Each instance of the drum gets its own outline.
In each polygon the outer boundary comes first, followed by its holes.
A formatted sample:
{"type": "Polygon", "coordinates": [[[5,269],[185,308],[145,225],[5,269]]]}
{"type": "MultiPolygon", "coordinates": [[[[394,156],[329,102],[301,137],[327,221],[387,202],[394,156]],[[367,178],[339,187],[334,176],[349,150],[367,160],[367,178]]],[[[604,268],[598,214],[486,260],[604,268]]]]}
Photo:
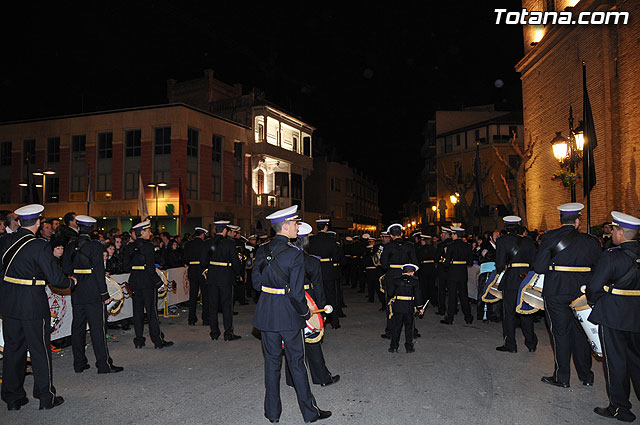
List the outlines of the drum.
{"type": "MultiPolygon", "coordinates": [[[[322,338],[324,334],[324,321],[320,313],[316,313],[311,316],[306,322],[306,326],[304,330],[305,342],[310,343],[314,343],[319,342],[322,338]]],[[[309,294],[305,291],[305,295],[307,302],[310,311],[319,310],[315,302],[309,294]]]]}
{"type": "Polygon", "coordinates": [[[162,281],[162,285],[158,288],[157,293],[158,291],[158,298],[162,298],[166,297],[168,292],[169,284],[167,277],[166,272],[163,271],[156,267],[156,272],[159,276],[162,281]]]}
{"type": "Polygon", "coordinates": [[[539,275],[532,271],[530,271],[521,283],[517,301],[516,312],[522,314],[531,314],[544,309],[544,302],[542,294],[544,278],[544,274],[539,275]]]}
{"type": "Polygon", "coordinates": [[[105,280],[107,291],[109,295],[112,300],[107,304],[106,309],[108,313],[114,315],[118,314],[122,307],[124,303],[124,295],[122,289],[118,283],[114,280],[108,276],[105,276],[105,280]]]}
{"type": "Polygon", "coordinates": [[[490,275],[488,279],[481,298],[485,303],[493,303],[498,301],[502,299],[502,292],[498,288],[499,281],[503,274],[503,272],[499,274],[494,270],[490,275]]]}
{"type": "Polygon", "coordinates": [[[598,332],[598,326],[592,323],[588,319],[589,315],[591,314],[592,308],[588,305],[586,295],[582,295],[570,304],[575,316],[580,323],[588,339],[592,349],[598,357],[602,357],[602,350],[598,332]]]}

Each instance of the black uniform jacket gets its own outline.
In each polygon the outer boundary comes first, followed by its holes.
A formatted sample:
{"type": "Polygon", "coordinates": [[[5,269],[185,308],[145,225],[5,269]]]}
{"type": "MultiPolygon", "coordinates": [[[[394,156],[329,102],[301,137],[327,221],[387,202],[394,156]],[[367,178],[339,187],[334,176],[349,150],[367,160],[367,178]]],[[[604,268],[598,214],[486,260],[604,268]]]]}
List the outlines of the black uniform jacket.
{"type": "Polygon", "coordinates": [[[405,264],[412,264],[417,265],[417,259],[415,253],[415,249],[413,244],[400,238],[396,238],[384,246],[381,258],[381,265],[385,273],[385,279],[393,277],[399,277],[402,273],[401,266],[405,264]]]}
{"type": "Polygon", "coordinates": [[[74,285],[72,280],[63,274],[47,242],[41,239],[37,239],[29,230],[22,228],[15,232],[0,239],[0,256],[4,256],[7,250],[19,239],[29,235],[33,235],[33,239],[21,248],[7,268],[3,266],[0,284],[0,315],[18,320],[37,320],[50,318],[50,311],[47,296],[44,285],[25,285],[6,282],[4,277],[29,280],[44,280],[52,286],[63,289],[69,288],[73,289],[74,285]]]}
{"type": "Polygon", "coordinates": [[[232,239],[224,237],[217,233],[213,238],[204,241],[203,247],[200,258],[201,266],[208,269],[207,276],[207,281],[220,286],[233,285],[235,281],[235,277],[241,275],[242,270],[242,266],[239,259],[235,241],[232,239]],[[224,266],[211,264],[211,262],[222,263],[227,264],[224,266]]]}
{"type": "Polygon", "coordinates": [[[602,253],[591,279],[587,286],[587,296],[589,301],[595,304],[589,317],[589,321],[618,330],[634,332],[640,332],[640,296],[634,295],[622,295],[605,292],[604,285],[608,286],[610,292],[612,287],[621,290],[631,290],[640,291],[640,269],[635,265],[633,260],[624,250],[632,251],[636,256],[640,256],[640,243],[636,241],[623,242],[619,247],[611,248],[602,253]],[[616,281],[625,276],[631,268],[636,269],[634,273],[622,281],[616,281]]]}
{"type": "Polygon", "coordinates": [[[309,284],[309,289],[306,290],[319,308],[323,308],[326,304],[326,301],[324,289],[322,281],[321,263],[318,257],[306,254],[304,256],[305,282],[305,286],[309,284]]]}
{"type": "Polygon", "coordinates": [[[262,331],[281,331],[298,330],[305,327],[305,321],[310,315],[304,292],[305,276],[305,268],[303,252],[290,243],[287,237],[277,234],[272,241],[259,247],[257,251],[252,276],[252,281],[254,289],[262,292],[256,310],[253,323],[256,328],[262,331]],[[284,294],[276,294],[262,291],[263,286],[277,290],[284,290],[284,294]],[[275,255],[272,259],[272,264],[268,265],[266,257],[266,247],[275,255]],[[288,284],[275,269],[274,263],[288,279],[288,284]]]}
{"type": "Polygon", "coordinates": [[[201,263],[200,263],[203,249],[204,251],[205,241],[198,237],[196,237],[185,244],[183,252],[183,259],[185,264],[195,268],[202,269],[201,263]]]}
{"type": "Polygon", "coordinates": [[[444,262],[446,254],[448,247],[453,241],[451,238],[447,238],[438,243],[437,250],[436,261],[437,259],[437,269],[438,277],[442,279],[446,276],[446,273],[448,269],[448,265],[444,262]]]}
{"type": "Polygon", "coordinates": [[[335,239],[325,232],[319,232],[319,233],[309,238],[309,244],[308,253],[320,258],[321,264],[322,276],[326,281],[339,279],[340,275],[339,268],[333,265],[336,264],[340,264],[344,262],[343,249],[335,239]]]}
{"type": "Polygon", "coordinates": [[[131,267],[129,282],[134,290],[152,289],[160,287],[162,283],[160,277],[157,273],[155,268],[154,255],[155,251],[153,243],[138,237],[131,245],[131,247],[127,250],[130,257],[129,263],[131,267]]]}
{"type": "Polygon", "coordinates": [[[576,228],[572,225],[565,225],[557,229],[550,230],[543,235],[534,264],[534,271],[539,274],[545,274],[543,296],[570,295],[575,298],[581,296],[580,286],[587,284],[591,276],[591,272],[565,272],[548,270],[551,265],[577,267],[589,267],[593,270],[602,251],[598,241],[595,237],[581,232],[569,246],[552,258],[551,250],[569,233],[576,228]]]}
{"type": "Polygon", "coordinates": [[[447,269],[447,279],[458,281],[467,281],[468,277],[468,266],[473,265],[473,254],[471,245],[465,242],[460,239],[456,239],[448,244],[445,256],[445,262],[447,269]],[[460,264],[453,264],[458,262],[463,262],[460,264]]]}
{"type": "Polygon", "coordinates": [[[413,313],[415,307],[421,307],[423,304],[423,300],[419,285],[419,280],[417,277],[404,274],[400,276],[389,280],[389,284],[387,286],[387,294],[390,299],[397,296],[413,297],[413,300],[403,300],[395,299],[393,306],[393,313],[413,313]]]}
{"type": "Polygon", "coordinates": [[[416,254],[419,268],[419,272],[420,276],[427,276],[435,273],[436,262],[438,253],[436,248],[432,245],[420,245],[416,250],[416,254]]]}
{"type": "Polygon", "coordinates": [[[534,242],[530,238],[509,234],[498,238],[496,242],[496,269],[499,273],[508,267],[501,281],[499,288],[502,290],[517,290],[522,280],[520,273],[527,273],[533,266],[535,260],[537,249],[534,242]],[[528,264],[528,266],[509,267],[511,264],[528,264]],[[515,255],[513,255],[519,240],[519,246],[515,255]]]}
{"type": "Polygon", "coordinates": [[[63,272],[68,275],[74,275],[78,280],[78,284],[71,296],[72,304],[85,304],[100,303],[108,299],[109,297],[106,287],[102,245],[99,241],[90,239],[88,235],[80,235],[70,242],[65,249],[63,257],[63,272]],[[79,270],[91,270],[91,274],[83,274],[79,270]],[[78,273],[74,272],[76,269],[78,273]]]}

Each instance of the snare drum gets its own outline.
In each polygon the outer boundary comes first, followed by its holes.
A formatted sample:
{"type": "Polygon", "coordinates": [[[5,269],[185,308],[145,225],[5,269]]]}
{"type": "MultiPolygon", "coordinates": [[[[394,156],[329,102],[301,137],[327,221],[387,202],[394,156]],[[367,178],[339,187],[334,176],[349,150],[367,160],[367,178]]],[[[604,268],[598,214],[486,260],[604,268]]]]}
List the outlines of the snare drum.
{"type": "Polygon", "coordinates": [[[499,280],[503,273],[498,274],[495,270],[490,274],[488,279],[481,298],[485,303],[494,303],[502,299],[502,292],[498,288],[499,280]]]}
{"type": "MultiPolygon", "coordinates": [[[[314,343],[319,342],[322,338],[324,334],[324,321],[320,313],[315,313],[317,314],[312,314],[310,318],[306,322],[306,326],[304,330],[305,340],[306,343],[314,343]]],[[[310,311],[319,310],[315,302],[309,294],[305,291],[305,297],[310,311]]]]}
{"type": "Polygon", "coordinates": [[[123,305],[124,295],[122,289],[118,283],[114,280],[108,276],[105,276],[105,281],[107,289],[109,296],[112,300],[107,304],[106,309],[108,313],[114,315],[118,314],[121,309],[123,305]]]}
{"type": "Polygon", "coordinates": [[[591,323],[588,319],[589,315],[591,314],[592,308],[588,305],[586,295],[582,295],[570,304],[575,316],[580,323],[588,339],[592,349],[598,357],[602,357],[602,351],[600,339],[599,340],[598,325],[591,323]]]}
{"type": "Polygon", "coordinates": [[[516,312],[520,314],[531,314],[544,309],[544,301],[542,295],[544,275],[539,275],[532,271],[530,271],[520,285],[520,291],[519,289],[516,312]]]}
{"type": "Polygon", "coordinates": [[[168,292],[169,284],[167,276],[165,272],[156,267],[156,272],[160,278],[162,282],[162,285],[158,288],[157,293],[158,291],[158,298],[162,298],[166,297],[168,292]]]}

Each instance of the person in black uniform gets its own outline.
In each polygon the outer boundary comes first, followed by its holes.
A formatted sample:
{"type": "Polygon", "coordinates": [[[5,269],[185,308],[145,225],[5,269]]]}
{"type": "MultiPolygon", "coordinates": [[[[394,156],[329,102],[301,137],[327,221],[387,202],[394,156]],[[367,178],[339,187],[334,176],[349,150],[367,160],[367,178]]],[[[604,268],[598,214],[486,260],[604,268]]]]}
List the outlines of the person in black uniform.
{"type": "Polygon", "coordinates": [[[385,229],[385,231],[380,232],[380,238],[374,247],[374,264],[376,265],[376,269],[377,281],[376,290],[381,307],[379,310],[386,313],[387,306],[386,299],[382,282],[384,274],[384,270],[381,264],[381,260],[382,254],[384,250],[384,246],[388,244],[391,240],[388,234],[385,229]]]}
{"type": "MultiPolygon", "coordinates": [[[[255,234],[249,236],[244,246],[245,250],[246,257],[245,268],[245,285],[246,297],[249,299],[253,298],[252,272],[254,259],[257,246],[257,237],[255,234]]],[[[253,300],[257,303],[257,300],[253,300]]]]}
{"type": "Polygon", "coordinates": [[[135,332],[134,344],[135,348],[141,348],[145,345],[144,328],[144,319],[145,309],[148,319],[150,337],[156,349],[159,349],[173,345],[173,342],[165,341],[160,329],[157,313],[157,290],[163,284],[155,269],[154,254],[155,256],[154,246],[149,240],[152,234],[150,221],[146,220],[132,227],[132,231],[135,232],[135,241],[127,251],[128,257],[126,268],[130,270],[129,282],[133,291],[132,299],[133,305],[133,320],[135,332]]]}
{"type": "MultiPolygon", "coordinates": [[[[295,242],[296,247],[303,251],[304,257],[304,267],[305,271],[304,284],[305,291],[314,301],[319,308],[326,308],[324,290],[322,286],[321,265],[318,257],[312,256],[307,253],[308,247],[308,236],[312,230],[311,226],[306,223],[300,223],[298,229],[298,236],[295,242]]],[[[305,354],[305,358],[314,384],[324,386],[332,385],[340,380],[340,375],[333,376],[326,366],[321,344],[323,336],[314,337],[319,339],[315,342],[310,341],[305,334],[305,341],[304,346],[305,354]]],[[[286,371],[286,381],[288,386],[293,386],[293,380],[287,364],[286,371]]]]}
{"type": "Polygon", "coordinates": [[[210,336],[212,340],[218,340],[220,333],[218,322],[218,312],[220,308],[223,314],[224,336],[224,341],[232,341],[242,338],[233,333],[232,305],[233,301],[233,286],[241,271],[241,267],[234,240],[226,237],[228,230],[227,226],[229,222],[225,220],[215,221],[216,234],[213,238],[205,242],[201,254],[201,266],[207,268],[207,281],[210,303],[210,336]]]}
{"type": "Polygon", "coordinates": [[[609,249],[601,255],[591,279],[587,284],[586,293],[589,302],[595,304],[588,320],[599,325],[599,335],[603,351],[606,386],[610,404],[606,407],[595,407],[594,412],[602,416],[628,422],[633,422],[637,418],[631,411],[629,380],[633,383],[637,397],[640,391],[640,244],[637,239],[640,228],[640,219],[620,212],[612,211],[612,243],[618,246],[609,249]]]}
{"type": "Polygon", "coordinates": [[[335,239],[328,233],[330,225],[330,220],[326,218],[316,220],[318,233],[309,239],[309,254],[314,255],[320,258],[323,283],[327,303],[334,307],[333,312],[326,317],[331,324],[332,328],[336,329],[340,328],[340,322],[339,318],[342,313],[342,306],[339,297],[340,271],[338,265],[343,261],[343,253],[342,249],[335,239]]]}
{"type": "Polygon", "coordinates": [[[473,265],[473,255],[471,246],[460,238],[465,229],[458,227],[452,227],[451,241],[447,246],[444,262],[447,268],[446,277],[448,295],[447,316],[440,322],[448,325],[452,324],[456,313],[456,309],[459,297],[462,312],[467,324],[471,324],[473,320],[469,304],[467,284],[468,276],[467,268],[473,265]]]}
{"type": "Polygon", "coordinates": [[[80,283],[71,294],[71,300],[73,311],[71,340],[73,356],[73,366],[76,373],[81,373],[90,367],[85,352],[87,322],[89,327],[93,349],[96,360],[95,365],[99,374],[114,373],[121,372],[124,368],[114,365],[107,348],[106,333],[106,312],[105,305],[111,301],[106,287],[102,245],[99,241],[90,239],[89,235],[93,230],[96,222],[95,218],[83,215],[79,215],[75,218],[79,228],[79,236],[68,244],[63,255],[63,270],[65,274],[75,276],[80,283]]]}
{"type": "Polygon", "coordinates": [[[517,346],[515,337],[516,317],[519,317],[523,334],[525,338],[525,344],[531,352],[535,352],[538,340],[534,330],[533,317],[529,315],[523,315],[516,312],[517,301],[520,284],[528,272],[533,266],[537,250],[534,241],[521,234],[523,228],[520,224],[521,218],[517,216],[507,216],[503,218],[507,234],[497,240],[496,257],[496,269],[498,273],[505,271],[498,288],[503,292],[503,345],[496,348],[497,351],[517,353],[517,346]]]}
{"type": "Polygon", "coordinates": [[[50,335],[50,312],[47,295],[45,288],[46,282],[54,287],[62,289],[73,289],[78,281],[73,277],[67,278],[59,268],[46,240],[36,239],[35,235],[40,225],[40,214],[44,209],[43,205],[33,204],[19,208],[15,212],[19,218],[22,226],[14,233],[8,234],[0,239],[0,253],[2,260],[2,278],[0,284],[0,314],[3,318],[2,322],[4,342],[3,379],[1,391],[1,398],[7,405],[8,410],[18,410],[29,401],[24,390],[27,350],[30,352],[34,379],[33,395],[40,400],[40,409],[49,409],[61,405],[64,401],[63,397],[57,395],[52,380],[52,371],[50,335]]]}
{"type": "Polygon", "coordinates": [[[501,234],[498,230],[485,232],[480,248],[479,257],[479,262],[481,266],[481,272],[478,278],[477,309],[477,320],[485,320],[485,306],[486,308],[486,320],[493,322],[500,322],[502,314],[502,299],[492,303],[486,303],[482,300],[482,296],[487,280],[495,269],[496,251],[496,243],[501,234]]]}
{"type": "Polygon", "coordinates": [[[366,242],[364,238],[361,238],[356,235],[354,237],[354,241],[351,252],[352,258],[352,266],[351,273],[352,277],[351,288],[357,288],[359,293],[364,293],[365,281],[363,261],[366,254],[366,242]]]}
{"type": "Polygon", "coordinates": [[[387,339],[391,339],[391,323],[389,317],[388,305],[390,298],[386,291],[386,282],[399,277],[402,275],[402,266],[405,264],[414,264],[417,262],[414,245],[410,242],[404,241],[402,237],[402,233],[403,229],[401,224],[391,224],[387,229],[387,232],[393,240],[384,246],[381,258],[381,265],[385,273],[382,282],[385,293],[385,299],[387,306],[387,320],[385,332],[381,337],[387,339]]]}
{"type": "Polygon", "coordinates": [[[345,287],[352,285],[352,271],[353,258],[352,251],[354,244],[354,240],[352,236],[346,236],[344,240],[343,251],[345,259],[344,264],[342,269],[344,280],[345,287]]]}
{"type": "Polygon", "coordinates": [[[190,285],[189,290],[189,312],[188,323],[191,327],[197,323],[197,303],[200,292],[202,295],[202,322],[203,326],[209,326],[210,322],[209,298],[207,282],[202,273],[204,269],[201,264],[201,256],[204,249],[204,240],[208,230],[201,227],[195,227],[194,238],[185,244],[184,253],[184,261],[188,268],[187,273],[190,285]]]}
{"type": "Polygon", "coordinates": [[[246,256],[245,244],[240,234],[241,226],[231,224],[227,226],[229,230],[226,236],[234,242],[240,265],[240,271],[236,277],[233,289],[233,305],[236,301],[240,305],[247,305],[248,303],[245,297],[245,278],[246,256]]]}
{"type": "Polygon", "coordinates": [[[542,382],[565,388],[570,387],[570,362],[572,355],[579,378],[586,386],[593,385],[594,376],[591,367],[592,362],[591,351],[587,338],[569,306],[574,300],[582,295],[580,288],[590,280],[592,269],[596,264],[601,253],[599,241],[593,236],[579,232],[580,214],[585,205],[578,203],[570,203],[559,206],[562,227],[546,232],[543,236],[534,264],[534,271],[539,274],[545,274],[543,293],[545,310],[553,341],[555,364],[553,375],[541,377],[542,382]]]}
{"type": "Polygon", "coordinates": [[[435,282],[436,276],[436,270],[437,250],[433,245],[431,236],[420,233],[420,244],[416,250],[416,255],[419,267],[418,273],[420,284],[421,293],[425,301],[429,299],[432,304],[437,304],[437,294],[435,282]]]}
{"type": "Polygon", "coordinates": [[[369,236],[365,239],[367,240],[366,253],[363,260],[363,264],[365,271],[365,278],[367,286],[367,301],[373,304],[377,288],[379,284],[378,280],[379,276],[377,270],[379,263],[379,261],[376,256],[377,247],[375,243],[375,239],[369,236]]]}
{"type": "MultiPolygon", "coordinates": [[[[415,309],[422,306],[422,295],[418,278],[413,275],[420,269],[415,264],[404,264],[402,267],[402,275],[388,280],[386,284],[386,291],[390,301],[389,315],[391,323],[392,333],[390,347],[388,351],[394,353],[398,353],[399,342],[403,325],[405,329],[405,348],[407,353],[411,353],[415,352],[413,343],[414,315],[415,309]]],[[[424,315],[424,309],[419,310],[420,315],[424,315]]]]}
{"type": "Polygon", "coordinates": [[[304,358],[304,336],[305,320],[312,316],[305,299],[304,288],[304,278],[305,272],[303,252],[290,243],[289,239],[297,238],[297,224],[296,220],[297,204],[268,216],[276,235],[272,241],[259,247],[257,251],[253,272],[253,280],[254,290],[262,292],[256,308],[253,323],[260,332],[265,361],[265,389],[264,416],[273,423],[279,421],[282,409],[279,386],[283,348],[291,374],[301,412],[305,422],[311,422],[331,416],[331,412],[323,411],[318,408],[310,389],[304,358]]]}
{"type": "Polygon", "coordinates": [[[446,315],[446,310],[447,308],[446,303],[447,277],[448,265],[444,263],[447,250],[447,246],[452,242],[450,229],[446,227],[441,227],[441,231],[440,235],[441,239],[437,246],[437,253],[436,257],[437,261],[437,309],[436,314],[442,316],[446,315]]]}

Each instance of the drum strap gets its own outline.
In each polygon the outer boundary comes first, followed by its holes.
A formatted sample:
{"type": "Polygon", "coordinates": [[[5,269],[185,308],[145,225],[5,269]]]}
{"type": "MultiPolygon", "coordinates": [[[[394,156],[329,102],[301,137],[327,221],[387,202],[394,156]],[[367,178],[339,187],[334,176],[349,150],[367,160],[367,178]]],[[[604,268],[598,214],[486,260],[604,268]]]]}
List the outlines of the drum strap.
{"type": "Polygon", "coordinates": [[[91,261],[90,257],[85,254],[82,250],[82,247],[89,241],[85,238],[77,238],[74,242],[74,248],[71,260],[72,260],[72,265],[75,260],[76,254],[80,254],[87,261],[80,261],[78,269],[81,269],[91,265],[91,261]]]}
{"type": "Polygon", "coordinates": [[[32,240],[35,240],[35,236],[32,234],[28,234],[17,240],[14,244],[12,244],[2,257],[2,269],[0,272],[4,272],[5,274],[9,267],[15,256],[20,250],[22,247],[32,240]]]}
{"type": "Polygon", "coordinates": [[[636,255],[636,253],[629,249],[623,248],[623,252],[627,255],[633,260],[633,264],[627,272],[621,277],[611,282],[611,288],[618,284],[627,280],[636,274],[640,269],[640,257],[636,255]]]}
{"type": "Polygon", "coordinates": [[[555,247],[551,248],[551,257],[552,259],[556,256],[562,251],[566,249],[576,239],[579,234],[578,230],[574,229],[566,235],[559,241],[555,247]]]}
{"type": "Polygon", "coordinates": [[[266,262],[262,264],[260,270],[261,274],[266,266],[272,266],[274,270],[279,277],[285,281],[285,289],[288,294],[289,290],[289,278],[280,268],[273,260],[282,252],[288,248],[286,244],[280,248],[272,252],[269,246],[265,244],[264,248],[266,252],[266,262]]]}
{"type": "Polygon", "coordinates": [[[517,239],[515,244],[509,253],[510,257],[507,263],[509,263],[514,260],[514,259],[519,252],[521,245],[522,241],[522,237],[517,236],[517,239]]]}

